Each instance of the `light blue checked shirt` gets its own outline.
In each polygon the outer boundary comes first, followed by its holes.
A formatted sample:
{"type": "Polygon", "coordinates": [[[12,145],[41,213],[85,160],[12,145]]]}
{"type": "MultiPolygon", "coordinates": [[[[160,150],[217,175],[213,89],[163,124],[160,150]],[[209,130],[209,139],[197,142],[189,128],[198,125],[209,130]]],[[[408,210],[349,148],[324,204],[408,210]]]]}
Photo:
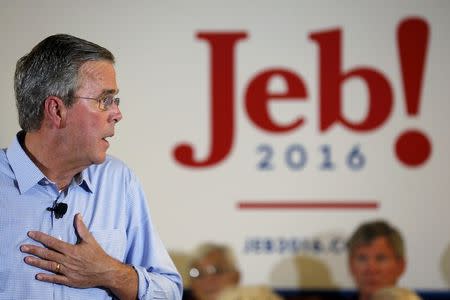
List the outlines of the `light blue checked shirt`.
{"type": "Polygon", "coordinates": [[[48,180],[26,154],[18,141],[19,133],[9,148],[0,150],[0,299],[77,299],[113,299],[107,290],[99,288],[80,289],[36,280],[35,275],[42,270],[26,264],[23,260],[26,255],[18,249],[22,244],[37,243],[26,236],[29,230],[38,230],[67,242],[74,244],[77,239],[73,224],[75,214],[80,212],[89,230],[107,253],[121,261],[134,267],[139,277],[138,299],[181,299],[182,289],[182,281],[174,265],[156,231],[151,220],[145,195],[135,175],[120,161],[110,156],[101,165],[93,165],[86,169],[73,180],[66,193],[59,193],[56,186],[48,180]],[[67,214],[57,220],[48,209],[59,196],[58,202],[65,202],[68,206],[67,214]]]}

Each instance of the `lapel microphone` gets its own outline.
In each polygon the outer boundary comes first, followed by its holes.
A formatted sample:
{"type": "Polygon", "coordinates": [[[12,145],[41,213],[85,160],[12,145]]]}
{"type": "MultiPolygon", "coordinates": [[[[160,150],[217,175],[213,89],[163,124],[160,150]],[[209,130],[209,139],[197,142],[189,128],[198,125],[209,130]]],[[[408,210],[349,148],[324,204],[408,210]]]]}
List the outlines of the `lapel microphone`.
{"type": "Polygon", "coordinates": [[[54,213],[56,219],[62,218],[67,211],[68,207],[69,206],[65,203],[59,202],[61,203],[57,203],[55,199],[55,201],[52,207],[48,207],[46,211],[50,211],[54,213]]]}

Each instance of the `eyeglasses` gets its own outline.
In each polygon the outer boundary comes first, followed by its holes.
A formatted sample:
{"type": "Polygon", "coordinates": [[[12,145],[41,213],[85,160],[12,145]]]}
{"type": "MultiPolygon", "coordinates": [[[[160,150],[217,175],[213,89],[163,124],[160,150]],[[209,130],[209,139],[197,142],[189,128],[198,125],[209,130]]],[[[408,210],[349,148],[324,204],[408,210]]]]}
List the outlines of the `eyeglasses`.
{"type": "Polygon", "coordinates": [[[115,97],[112,95],[102,95],[97,98],[88,97],[76,96],[73,98],[79,98],[84,99],[97,101],[97,105],[98,109],[102,111],[106,111],[110,109],[113,103],[115,103],[118,107],[120,103],[120,98],[116,97],[115,97]]]}
{"type": "Polygon", "coordinates": [[[212,276],[221,275],[231,271],[231,269],[223,268],[216,266],[213,265],[209,265],[202,269],[194,267],[190,269],[189,274],[189,276],[193,279],[200,279],[204,278],[208,276],[212,276]]]}

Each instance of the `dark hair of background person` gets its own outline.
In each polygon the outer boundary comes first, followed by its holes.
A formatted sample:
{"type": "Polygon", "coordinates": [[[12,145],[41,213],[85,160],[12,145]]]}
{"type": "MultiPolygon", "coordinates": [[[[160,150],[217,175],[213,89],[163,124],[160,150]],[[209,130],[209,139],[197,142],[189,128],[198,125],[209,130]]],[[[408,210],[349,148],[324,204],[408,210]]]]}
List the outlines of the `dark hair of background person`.
{"type": "Polygon", "coordinates": [[[377,221],[368,222],[361,224],[352,235],[347,242],[347,247],[350,254],[354,251],[353,250],[360,246],[369,244],[377,238],[382,237],[386,238],[393,249],[395,253],[398,258],[405,258],[405,251],[404,242],[399,231],[394,227],[387,222],[382,220],[375,220],[377,221]]]}

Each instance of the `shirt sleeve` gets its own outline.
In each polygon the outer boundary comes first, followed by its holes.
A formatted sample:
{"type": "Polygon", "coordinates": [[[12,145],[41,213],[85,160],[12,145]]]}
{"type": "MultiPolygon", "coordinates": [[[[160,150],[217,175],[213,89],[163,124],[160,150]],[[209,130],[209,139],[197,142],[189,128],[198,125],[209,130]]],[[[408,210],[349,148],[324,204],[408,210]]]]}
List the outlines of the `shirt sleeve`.
{"type": "Polygon", "coordinates": [[[175,266],[157,232],[151,220],[147,201],[143,191],[139,183],[133,175],[128,192],[128,208],[127,245],[126,263],[132,265],[137,272],[139,280],[138,295],[138,299],[143,300],[164,299],[177,300],[181,300],[183,291],[182,280],[175,266]]]}
{"type": "Polygon", "coordinates": [[[138,300],[157,299],[170,299],[181,300],[181,292],[178,285],[176,285],[174,280],[169,279],[165,276],[151,272],[142,267],[138,266],[133,266],[138,274],[139,280],[138,300]]]}

